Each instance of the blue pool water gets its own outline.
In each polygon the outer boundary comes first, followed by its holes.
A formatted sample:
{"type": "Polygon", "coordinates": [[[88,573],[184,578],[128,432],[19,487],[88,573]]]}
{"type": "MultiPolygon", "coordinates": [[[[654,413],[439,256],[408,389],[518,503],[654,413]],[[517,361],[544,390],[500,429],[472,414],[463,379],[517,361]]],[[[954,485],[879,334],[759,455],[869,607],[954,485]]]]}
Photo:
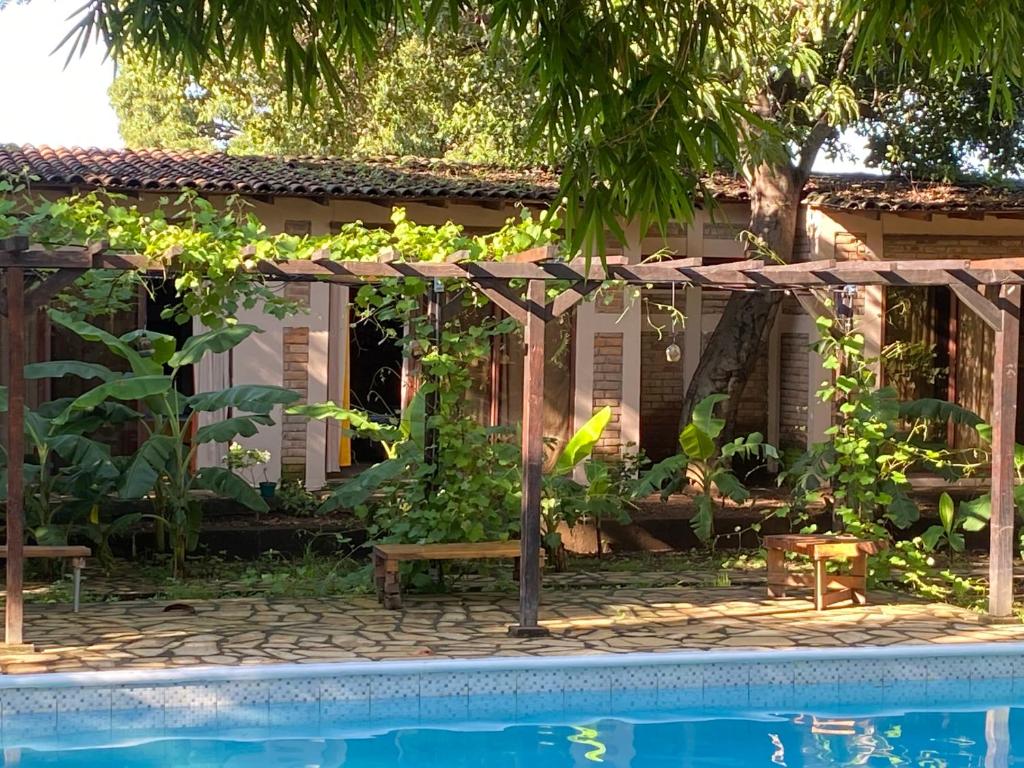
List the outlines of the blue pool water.
{"type": "Polygon", "coordinates": [[[959,712],[954,705],[948,710],[876,714],[746,713],[662,712],[594,718],[561,714],[548,725],[542,718],[529,723],[462,723],[456,726],[413,726],[390,729],[383,725],[347,736],[338,735],[343,724],[322,724],[303,733],[301,727],[269,728],[261,735],[227,731],[141,739],[100,747],[34,749],[26,747],[5,749],[5,765],[25,767],[60,766],[64,768],[174,768],[189,766],[208,768],[478,768],[628,768],[693,768],[735,766],[785,766],[796,768],[827,766],[919,766],[927,768],[1001,768],[1024,764],[1024,709],[1013,706],[959,712]]]}

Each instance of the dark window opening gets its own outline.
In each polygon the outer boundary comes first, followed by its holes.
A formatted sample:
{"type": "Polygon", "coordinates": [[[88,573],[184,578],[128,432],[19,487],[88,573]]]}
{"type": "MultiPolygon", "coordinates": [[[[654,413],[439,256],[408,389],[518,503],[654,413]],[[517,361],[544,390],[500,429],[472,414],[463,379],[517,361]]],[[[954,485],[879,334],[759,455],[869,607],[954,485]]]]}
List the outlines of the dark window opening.
{"type": "MultiPolygon", "coordinates": [[[[349,382],[351,408],[362,410],[383,421],[397,417],[401,409],[401,389],[402,351],[398,341],[403,331],[401,324],[396,322],[382,324],[374,320],[351,323],[349,340],[351,346],[349,360],[350,367],[349,382]]],[[[352,462],[358,465],[375,463],[386,459],[383,449],[378,442],[363,438],[352,439],[352,462]]]]}

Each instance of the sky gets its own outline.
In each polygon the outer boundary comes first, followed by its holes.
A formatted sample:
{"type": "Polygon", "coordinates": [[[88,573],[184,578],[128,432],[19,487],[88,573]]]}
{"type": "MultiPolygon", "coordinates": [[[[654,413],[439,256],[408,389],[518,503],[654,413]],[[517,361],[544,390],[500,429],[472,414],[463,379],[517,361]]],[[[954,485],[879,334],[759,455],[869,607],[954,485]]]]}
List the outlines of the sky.
{"type": "Polygon", "coordinates": [[[107,90],[113,78],[114,67],[112,61],[104,61],[105,50],[101,44],[91,45],[82,58],[76,58],[65,68],[66,52],[51,53],[72,26],[66,18],[82,5],[82,0],[33,0],[25,4],[7,4],[0,12],[0,71],[5,74],[3,86],[5,109],[0,112],[0,143],[35,144],[113,148],[122,146],[116,117],[109,104],[107,90]]]}
{"type": "MultiPolygon", "coordinates": [[[[8,75],[4,80],[4,102],[13,107],[0,114],[0,143],[117,148],[123,146],[115,113],[110,106],[107,91],[114,74],[114,63],[104,59],[105,49],[98,43],[90,46],[82,57],[76,57],[65,68],[66,52],[51,53],[71,27],[68,17],[81,6],[83,0],[33,0],[24,4],[0,1],[0,71],[8,75]]],[[[857,158],[866,154],[863,139],[848,131],[844,136],[856,159],[832,161],[820,155],[814,170],[818,172],[862,172],[867,170],[857,158]]]]}

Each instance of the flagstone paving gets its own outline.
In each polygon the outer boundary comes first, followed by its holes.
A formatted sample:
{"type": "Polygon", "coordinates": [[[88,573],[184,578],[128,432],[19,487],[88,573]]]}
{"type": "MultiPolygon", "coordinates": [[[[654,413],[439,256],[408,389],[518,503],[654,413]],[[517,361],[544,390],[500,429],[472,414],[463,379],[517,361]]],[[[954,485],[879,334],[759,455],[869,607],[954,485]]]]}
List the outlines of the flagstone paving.
{"type": "Polygon", "coordinates": [[[864,607],[840,607],[817,614],[805,599],[766,600],[761,587],[678,587],[563,590],[546,594],[541,621],[552,633],[546,638],[518,639],[507,636],[507,626],[515,622],[517,602],[513,594],[409,595],[403,611],[382,610],[373,597],[275,599],[260,596],[188,602],[195,612],[163,611],[170,603],[150,600],[87,604],[75,615],[64,605],[29,605],[26,609],[26,640],[37,645],[35,655],[0,656],[0,669],[8,673],[83,670],[442,657],[463,658],[502,655],[594,654],[691,649],[824,647],[901,644],[1024,641],[1024,624],[987,625],[976,614],[959,608],[878,594],[878,603],[864,607]]]}

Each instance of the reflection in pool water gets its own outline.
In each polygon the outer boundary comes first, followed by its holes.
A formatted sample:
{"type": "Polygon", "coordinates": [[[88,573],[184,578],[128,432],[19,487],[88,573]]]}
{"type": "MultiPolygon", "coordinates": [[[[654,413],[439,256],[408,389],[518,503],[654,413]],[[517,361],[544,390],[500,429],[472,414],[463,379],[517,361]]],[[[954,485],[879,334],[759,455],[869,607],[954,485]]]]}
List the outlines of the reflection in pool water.
{"type": "Polygon", "coordinates": [[[672,720],[670,713],[658,713],[658,720],[602,718],[566,724],[481,724],[462,728],[410,727],[361,737],[299,736],[270,728],[266,740],[239,740],[226,733],[162,739],[111,747],[52,750],[10,749],[5,752],[5,765],[75,768],[165,768],[187,766],[210,768],[335,768],[555,768],[607,766],[611,768],[690,768],[737,766],[785,766],[795,768],[826,766],[916,766],[922,768],[999,768],[1024,764],[1024,708],[996,708],[985,711],[914,712],[871,716],[825,716],[801,714],[710,716],[703,720],[690,714],[672,720]],[[1022,745],[1014,755],[1014,741],[1022,745]]]}

